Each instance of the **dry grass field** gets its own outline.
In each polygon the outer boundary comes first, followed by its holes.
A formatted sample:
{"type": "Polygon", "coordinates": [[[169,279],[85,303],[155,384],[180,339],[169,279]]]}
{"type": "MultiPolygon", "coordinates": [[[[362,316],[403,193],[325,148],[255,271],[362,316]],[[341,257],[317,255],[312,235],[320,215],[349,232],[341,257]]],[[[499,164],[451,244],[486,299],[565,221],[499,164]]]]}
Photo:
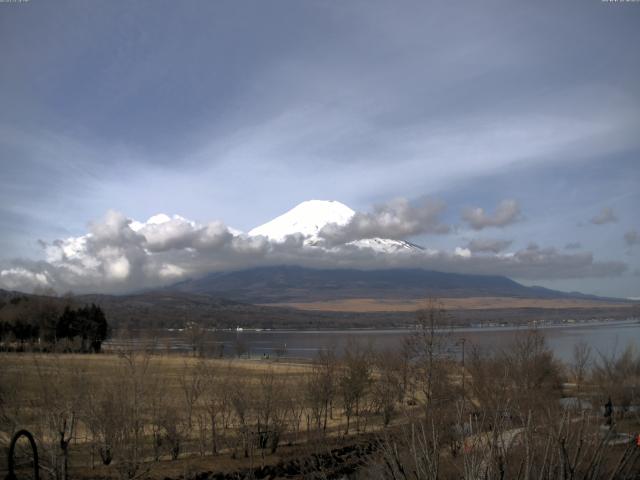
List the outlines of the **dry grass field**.
{"type": "MultiPolygon", "coordinates": [[[[636,410],[640,381],[640,354],[632,348],[613,358],[592,358],[587,345],[577,349],[572,363],[564,365],[555,360],[540,331],[523,332],[501,352],[470,352],[464,365],[448,355],[447,337],[436,334],[439,310],[433,309],[420,317],[424,325],[401,350],[377,353],[358,343],[349,344],[341,359],[326,351],[307,364],[262,360],[215,359],[125,351],[114,354],[76,354],[0,353],[0,479],[7,475],[6,449],[13,432],[25,428],[34,434],[39,447],[43,479],[204,480],[243,478],[341,478],[334,469],[351,462],[362,478],[403,478],[396,469],[411,472],[410,478],[459,478],[468,465],[488,479],[517,478],[522,468],[528,468],[536,478],[562,478],[543,474],[569,465],[581,474],[575,478],[600,478],[595,473],[606,472],[606,478],[632,479],[640,464],[640,451],[632,440],[640,422],[636,410]],[[613,401],[609,417],[603,416],[599,406],[613,401]],[[568,396],[577,407],[561,407],[561,398],[568,396]],[[332,463],[319,465],[316,460],[323,455],[332,463]],[[339,450],[351,460],[334,457],[339,450]],[[550,447],[560,455],[547,455],[550,447]]],[[[23,448],[18,450],[22,462],[29,459],[23,448]]]]}
{"type": "MultiPolygon", "coordinates": [[[[27,399],[37,396],[39,392],[40,373],[55,374],[79,372],[98,382],[120,372],[123,367],[122,357],[114,353],[108,354],[68,354],[10,353],[2,352],[0,356],[0,363],[2,367],[2,378],[9,382],[18,378],[19,395],[27,399]]],[[[201,365],[214,371],[224,370],[229,376],[253,381],[268,371],[280,376],[294,379],[309,372],[311,368],[309,363],[293,363],[285,361],[268,361],[240,359],[205,359],[184,355],[151,355],[147,372],[148,377],[162,376],[164,394],[171,397],[177,396],[180,388],[180,380],[189,370],[201,365]]]]}
{"type": "MultiPolygon", "coordinates": [[[[265,376],[293,397],[297,388],[311,369],[309,364],[239,360],[200,359],[184,356],[140,356],[136,359],[138,372],[132,372],[127,358],[112,354],[90,355],[71,354],[63,355],[1,353],[0,358],[0,376],[3,411],[11,421],[0,425],[0,478],[6,474],[6,450],[12,431],[24,428],[34,433],[40,444],[41,456],[46,464],[52,463],[42,443],[56,443],[58,429],[63,428],[58,422],[64,416],[76,425],[65,433],[71,438],[69,460],[72,477],[119,476],[112,466],[102,465],[93,445],[100,434],[100,427],[92,429],[91,421],[96,404],[110,400],[106,416],[118,414],[120,404],[132,399],[103,396],[109,388],[127,398],[131,392],[125,389],[130,378],[144,393],[139,397],[144,425],[140,431],[145,443],[152,443],[153,408],[160,408],[158,420],[180,437],[182,457],[178,462],[171,461],[171,455],[163,447],[157,462],[151,462],[153,455],[148,447],[142,449],[150,470],[146,475],[150,478],[165,478],[168,474],[176,477],[194,469],[203,472],[214,467],[219,470],[236,469],[246,465],[246,460],[225,455],[206,461],[199,454],[198,424],[202,428],[206,406],[207,389],[215,387],[208,382],[217,378],[219,388],[236,389],[240,380],[247,397],[252,396],[265,376]],[[188,427],[184,416],[189,407],[194,409],[188,427]],[[172,418],[161,418],[164,412],[172,412],[172,418]],[[170,419],[175,425],[166,424],[170,419]]],[[[109,429],[107,418],[97,418],[105,423],[102,432],[109,429]]],[[[221,453],[229,447],[221,437],[221,453]]],[[[273,461],[281,458],[270,454],[273,461]]],[[[227,435],[227,444],[234,441],[227,435]]],[[[222,399],[225,392],[219,392],[222,399]]]]}
{"type": "MultiPolygon", "coordinates": [[[[542,309],[576,309],[609,308],[630,309],[632,304],[625,302],[609,302],[593,300],[567,299],[537,299],[502,297],[467,297],[465,298],[438,298],[445,309],[453,310],[519,309],[535,308],[542,309]]],[[[271,306],[289,307],[309,311],[346,312],[360,313],[387,312],[412,312],[425,307],[425,300],[358,298],[331,300],[313,302],[301,302],[269,304],[271,306]]]]}
{"type": "MultiPolygon", "coordinates": [[[[178,355],[154,355],[130,352],[126,354],[78,354],[0,353],[0,478],[4,478],[7,470],[6,450],[13,432],[25,428],[36,436],[45,470],[60,469],[60,463],[68,461],[71,478],[132,478],[142,471],[145,479],[188,477],[192,472],[213,471],[229,472],[262,464],[274,464],[308,454],[308,439],[322,432],[323,446],[339,442],[344,436],[347,421],[343,409],[323,402],[316,393],[321,374],[312,363],[293,363],[282,361],[198,358],[178,355]],[[68,443],[68,459],[63,461],[58,446],[62,440],[68,443]],[[135,474],[125,467],[127,462],[135,462],[135,474]],[[271,444],[273,432],[277,432],[277,449],[271,444]],[[109,465],[102,464],[105,456],[114,458],[109,465]],[[267,443],[260,447],[261,435],[267,443]],[[129,458],[132,451],[136,451],[136,458],[129,458]]],[[[351,435],[381,428],[382,420],[373,413],[376,403],[371,390],[351,415],[351,435]]],[[[337,397],[337,370],[330,364],[334,377],[329,378],[333,395],[337,397]]],[[[371,369],[367,383],[380,376],[371,369]]]]}

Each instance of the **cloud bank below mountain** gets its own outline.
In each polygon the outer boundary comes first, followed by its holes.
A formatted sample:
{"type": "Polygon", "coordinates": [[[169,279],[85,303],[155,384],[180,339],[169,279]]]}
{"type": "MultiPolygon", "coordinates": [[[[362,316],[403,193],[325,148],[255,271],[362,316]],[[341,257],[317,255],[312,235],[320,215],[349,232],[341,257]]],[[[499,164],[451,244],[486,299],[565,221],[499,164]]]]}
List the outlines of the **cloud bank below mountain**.
{"type": "Polygon", "coordinates": [[[276,240],[263,235],[250,235],[239,232],[218,221],[203,224],[178,216],[156,215],[143,222],[136,221],[119,212],[110,211],[101,219],[92,223],[85,235],[41,243],[46,257],[43,261],[14,260],[0,267],[0,288],[31,291],[36,288],[49,287],[58,291],[123,293],[166,285],[212,272],[271,265],[290,264],[320,268],[379,268],[414,267],[460,273],[499,274],[520,279],[600,278],[620,275],[628,269],[624,262],[597,260],[591,252],[567,252],[560,249],[532,244],[523,249],[507,251],[510,241],[475,239],[463,247],[453,245],[451,249],[417,248],[396,249],[399,240],[418,233],[445,234],[453,229],[441,222],[439,216],[446,206],[442,203],[430,201],[414,206],[405,200],[398,200],[375,208],[372,213],[356,213],[342,225],[331,223],[318,225],[318,242],[308,243],[309,235],[292,232],[276,240]],[[375,243],[366,240],[377,238],[378,249],[371,246],[375,243]],[[379,249],[380,245],[391,245],[390,250],[379,249]]]}

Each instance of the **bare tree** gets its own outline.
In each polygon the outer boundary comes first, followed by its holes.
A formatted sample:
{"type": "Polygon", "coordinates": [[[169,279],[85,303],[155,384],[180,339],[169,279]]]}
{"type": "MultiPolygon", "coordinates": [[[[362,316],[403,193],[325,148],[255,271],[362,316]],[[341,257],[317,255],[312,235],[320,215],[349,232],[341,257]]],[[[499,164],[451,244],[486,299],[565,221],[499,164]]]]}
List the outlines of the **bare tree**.
{"type": "Polygon", "coordinates": [[[402,362],[397,362],[400,356],[388,351],[377,354],[375,362],[377,373],[373,383],[373,398],[376,409],[381,415],[385,427],[389,425],[397,409],[397,403],[403,398],[403,373],[402,362]]]}
{"type": "Polygon", "coordinates": [[[312,413],[318,430],[326,431],[328,419],[330,415],[330,409],[336,393],[336,379],[337,361],[334,350],[319,350],[314,360],[312,372],[307,380],[307,394],[312,413]]]}
{"type": "Polygon", "coordinates": [[[579,405],[582,404],[583,387],[590,369],[591,359],[591,347],[585,342],[579,342],[574,345],[572,362],[570,366],[570,370],[574,381],[576,385],[576,393],[579,405]]]}
{"type": "Polygon", "coordinates": [[[177,460],[180,454],[184,435],[182,428],[182,420],[176,407],[171,405],[167,405],[162,413],[160,420],[160,424],[163,430],[163,441],[167,444],[169,451],[172,460],[177,460]]]}
{"type": "Polygon", "coordinates": [[[573,359],[570,367],[573,378],[577,385],[581,385],[586,378],[591,361],[591,347],[586,342],[582,341],[575,344],[573,350],[573,359]]]}
{"type": "Polygon", "coordinates": [[[272,369],[266,372],[261,374],[255,402],[257,434],[261,450],[270,447],[271,453],[275,453],[286,425],[287,410],[284,399],[285,391],[285,385],[282,379],[275,375],[272,369]]]}
{"type": "Polygon", "coordinates": [[[621,416],[625,415],[631,405],[640,403],[640,355],[633,345],[629,345],[619,356],[615,353],[608,356],[601,354],[593,366],[593,374],[594,382],[601,387],[597,399],[600,403],[604,403],[604,399],[609,398],[613,402],[614,412],[621,416]]]}
{"type": "Polygon", "coordinates": [[[179,378],[179,382],[183,398],[186,415],[187,427],[191,430],[194,410],[198,400],[204,391],[205,385],[206,365],[203,360],[196,363],[184,363],[182,373],[179,378]]]}
{"type": "MultiPolygon", "coordinates": [[[[241,440],[244,457],[248,459],[252,447],[250,425],[250,417],[252,413],[251,396],[253,392],[249,392],[249,388],[247,384],[241,380],[236,378],[230,384],[230,396],[231,403],[238,425],[238,431],[241,440]]],[[[236,452],[234,447],[234,457],[236,452]]]]}
{"type": "Polygon", "coordinates": [[[410,338],[409,342],[413,356],[413,364],[415,376],[421,388],[424,399],[425,409],[428,413],[435,400],[441,400],[448,387],[448,381],[446,367],[448,361],[450,342],[450,319],[441,302],[435,299],[428,299],[425,308],[418,311],[416,330],[410,338]]]}
{"type": "Polygon", "coordinates": [[[168,407],[168,400],[165,394],[168,388],[166,384],[166,379],[161,376],[157,376],[152,381],[149,391],[147,404],[148,412],[148,421],[151,432],[151,438],[153,457],[155,461],[159,461],[162,453],[162,448],[165,442],[164,424],[166,419],[165,414],[168,407]]]}
{"type": "Polygon", "coordinates": [[[202,356],[204,352],[204,347],[208,332],[200,323],[192,321],[185,322],[184,337],[190,347],[192,356],[202,356]]]}
{"type": "Polygon", "coordinates": [[[436,426],[432,423],[415,422],[403,428],[398,435],[385,435],[380,443],[382,458],[381,469],[376,477],[383,479],[401,479],[432,480],[439,478],[440,468],[440,451],[441,447],[436,426]]]}
{"type": "Polygon", "coordinates": [[[292,381],[287,387],[287,394],[284,398],[287,414],[290,424],[290,430],[293,434],[293,441],[296,442],[299,440],[300,430],[304,413],[307,411],[306,392],[307,383],[302,378],[292,381]]]}
{"type": "Polygon", "coordinates": [[[504,351],[500,361],[507,366],[512,388],[513,397],[523,412],[531,409],[540,408],[547,409],[550,399],[557,406],[556,397],[561,388],[562,381],[561,374],[561,368],[547,344],[544,335],[538,330],[530,330],[518,334],[510,348],[504,351]]]}
{"type": "Polygon", "coordinates": [[[78,424],[87,394],[87,381],[86,370],[81,366],[64,367],[57,357],[48,357],[46,363],[38,356],[33,357],[38,376],[39,396],[40,403],[38,407],[42,410],[44,431],[41,437],[50,451],[52,470],[56,479],[68,480],[69,476],[69,454],[72,442],[76,439],[78,424]]]}
{"type": "Polygon", "coordinates": [[[89,392],[83,418],[93,438],[92,451],[97,448],[98,453],[103,464],[108,466],[113,461],[114,449],[124,423],[122,405],[118,385],[111,379],[105,379],[100,383],[93,383],[89,392]]]}
{"type": "Polygon", "coordinates": [[[339,386],[342,399],[344,413],[346,417],[346,424],[345,435],[349,434],[351,416],[355,416],[356,422],[356,430],[360,432],[360,408],[372,380],[372,373],[371,348],[364,348],[356,342],[349,341],[345,349],[343,363],[339,379],[339,386]]]}
{"type": "Polygon", "coordinates": [[[209,368],[206,372],[204,391],[203,393],[205,408],[209,418],[211,437],[211,454],[218,454],[219,447],[220,435],[224,437],[229,424],[232,411],[231,396],[231,381],[229,373],[229,367],[222,369],[209,368]]]}
{"type": "MultiPolygon", "coordinates": [[[[1,430],[6,433],[9,439],[15,433],[24,416],[25,412],[28,408],[19,398],[19,387],[22,374],[15,369],[6,368],[0,368],[0,420],[1,430]]],[[[4,440],[2,435],[0,435],[0,441],[4,440]]]]}
{"type": "Polygon", "coordinates": [[[143,450],[144,431],[146,422],[146,403],[149,394],[150,362],[151,357],[149,352],[121,351],[119,355],[119,370],[116,377],[118,380],[117,387],[122,410],[116,447],[117,457],[116,467],[121,477],[130,480],[136,478],[145,472],[143,450]]]}

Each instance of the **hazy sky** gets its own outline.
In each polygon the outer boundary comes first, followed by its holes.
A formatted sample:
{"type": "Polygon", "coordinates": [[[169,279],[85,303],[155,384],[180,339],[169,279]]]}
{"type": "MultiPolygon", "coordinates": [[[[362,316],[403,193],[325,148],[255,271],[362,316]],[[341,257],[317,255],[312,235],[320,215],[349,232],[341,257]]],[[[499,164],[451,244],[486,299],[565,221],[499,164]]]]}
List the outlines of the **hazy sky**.
{"type": "MultiPolygon", "coordinates": [[[[389,236],[406,238],[435,252],[422,266],[446,270],[504,274],[531,284],[607,295],[640,297],[640,3],[592,0],[523,2],[285,1],[32,1],[0,5],[0,287],[26,289],[45,284],[60,288],[126,291],[203,272],[192,265],[215,269],[288,261],[301,263],[306,253],[294,245],[295,252],[230,236],[226,226],[246,231],[309,199],[338,199],[369,219],[386,210],[402,228],[389,236]],[[171,238],[161,248],[128,227],[128,218],[143,221],[160,212],[185,217],[208,227],[207,234],[179,231],[197,244],[171,238]],[[79,245],[90,258],[75,259],[50,251],[62,241],[92,231],[92,245],[79,245]],[[435,207],[441,229],[431,228],[435,207]]],[[[367,266],[368,258],[350,259],[347,264],[367,266]]]]}

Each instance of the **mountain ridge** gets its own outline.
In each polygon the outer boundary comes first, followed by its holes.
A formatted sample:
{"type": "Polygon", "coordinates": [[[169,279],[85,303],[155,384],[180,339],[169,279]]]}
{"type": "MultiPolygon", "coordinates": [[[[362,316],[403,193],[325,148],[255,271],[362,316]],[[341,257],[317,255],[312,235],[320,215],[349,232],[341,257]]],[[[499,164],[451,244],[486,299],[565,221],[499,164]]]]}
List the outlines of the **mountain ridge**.
{"type": "Polygon", "coordinates": [[[304,301],[317,301],[356,298],[414,299],[430,297],[489,297],[593,299],[607,301],[617,301],[621,300],[576,293],[566,293],[537,286],[527,287],[505,276],[451,273],[414,268],[410,269],[397,268],[364,270],[352,269],[322,269],[303,267],[295,265],[282,265],[212,273],[198,279],[182,281],[166,289],[189,293],[219,296],[241,302],[265,304],[304,301]]]}

